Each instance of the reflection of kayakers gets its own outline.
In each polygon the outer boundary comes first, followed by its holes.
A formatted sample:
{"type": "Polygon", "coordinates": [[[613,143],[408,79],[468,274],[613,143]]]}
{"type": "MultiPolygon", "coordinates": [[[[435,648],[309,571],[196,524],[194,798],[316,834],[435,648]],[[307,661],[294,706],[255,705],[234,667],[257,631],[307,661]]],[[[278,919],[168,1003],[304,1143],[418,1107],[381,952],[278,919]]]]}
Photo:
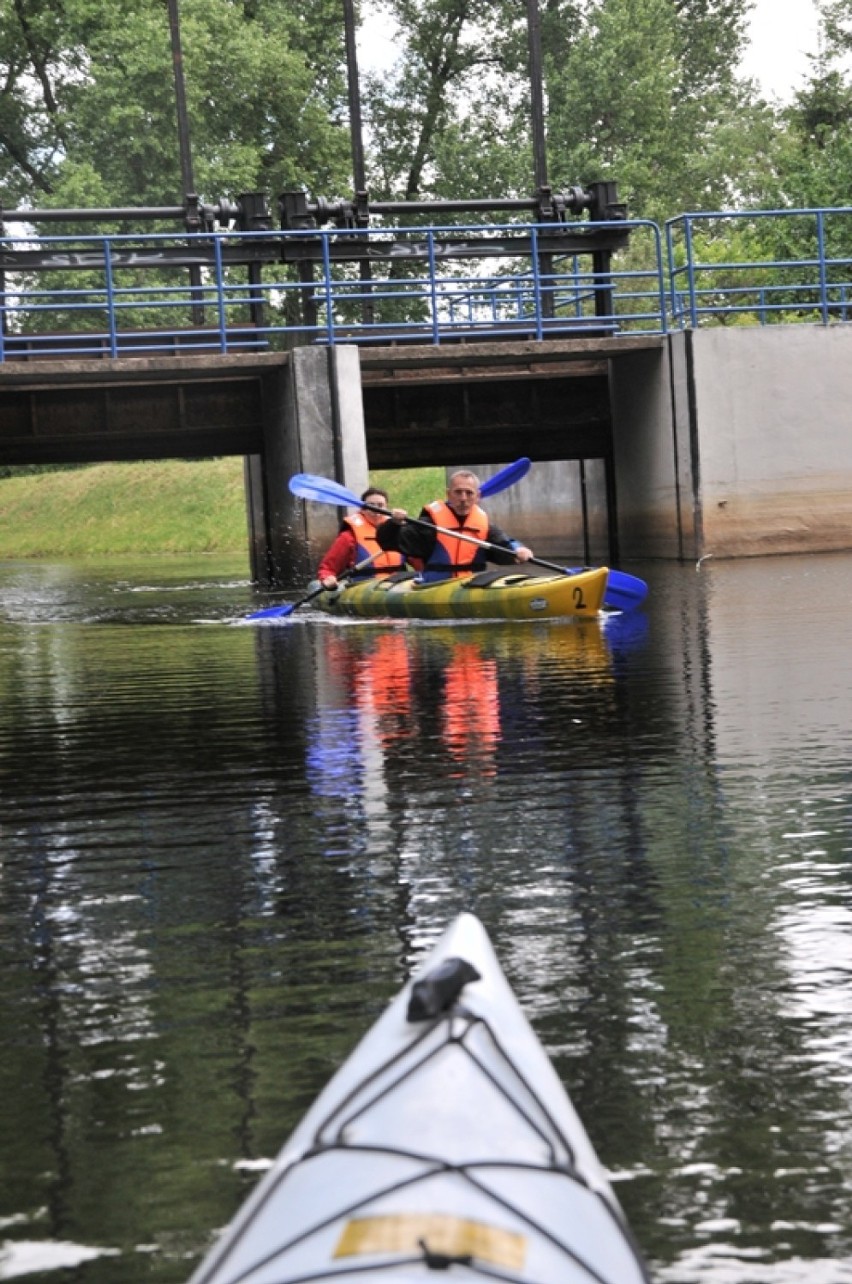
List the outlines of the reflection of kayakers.
{"type": "Polygon", "coordinates": [[[423,577],[427,581],[442,580],[485,569],[487,559],[501,565],[530,561],[534,555],[530,549],[510,537],[490,520],[479,504],[480,482],[476,474],[468,470],[457,470],[449,478],[446,501],[436,500],[422,508],[418,521],[434,524],[435,530],[399,520],[406,516],[404,510],[394,509],[393,521],[384,523],[376,533],[377,542],[385,549],[398,550],[409,560],[415,559],[424,566],[423,577]],[[466,536],[498,546],[487,550],[455,535],[455,530],[466,536]]]}
{"type": "Polygon", "coordinates": [[[458,763],[466,763],[482,774],[494,775],[493,756],[501,737],[498,664],[496,660],[485,658],[477,644],[456,643],[445,672],[442,734],[449,753],[458,763]]]}
{"type": "Polygon", "coordinates": [[[411,660],[405,636],[395,632],[373,636],[362,650],[351,639],[332,632],[323,638],[322,693],[315,716],[305,725],[308,732],[306,759],[310,788],[317,795],[353,803],[362,799],[368,774],[375,778],[375,748],[384,752],[417,734],[411,708],[411,660]]]}
{"type": "Polygon", "coordinates": [[[414,732],[411,710],[411,686],[410,655],[405,637],[398,633],[389,633],[376,637],[369,650],[358,656],[353,666],[353,692],[357,708],[363,713],[372,714],[377,720],[377,734],[382,745],[387,747],[394,741],[410,737],[414,732]]]}
{"type": "MultiPolygon", "coordinates": [[[[389,510],[387,516],[365,509],[347,515],[342,521],[340,532],[322,558],[318,570],[318,579],[324,589],[332,591],[338,587],[338,578],[364,561],[372,559],[369,565],[349,576],[352,581],[390,574],[404,568],[405,560],[400,551],[386,550],[376,541],[377,528],[388,521],[389,510]]],[[[382,488],[370,487],[362,494],[361,499],[375,507],[388,509],[389,502],[387,493],[382,488]]]]}

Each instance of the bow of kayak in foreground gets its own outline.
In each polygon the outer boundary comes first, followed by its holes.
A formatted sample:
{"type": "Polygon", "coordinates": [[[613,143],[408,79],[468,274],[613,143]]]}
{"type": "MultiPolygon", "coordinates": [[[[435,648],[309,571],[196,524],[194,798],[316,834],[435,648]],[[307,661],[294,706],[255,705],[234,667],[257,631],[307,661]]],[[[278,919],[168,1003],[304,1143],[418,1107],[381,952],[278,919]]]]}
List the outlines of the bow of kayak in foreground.
{"type": "Polygon", "coordinates": [[[472,914],[462,914],[445,933],[412,983],[404,987],[320,1095],[261,1182],[193,1276],[189,1284],[277,1284],[368,1276],[393,1283],[422,1281],[435,1268],[539,1284],[647,1284],[647,1273],[606,1175],[557,1076],[502,973],[484,928],[472,914]]]}

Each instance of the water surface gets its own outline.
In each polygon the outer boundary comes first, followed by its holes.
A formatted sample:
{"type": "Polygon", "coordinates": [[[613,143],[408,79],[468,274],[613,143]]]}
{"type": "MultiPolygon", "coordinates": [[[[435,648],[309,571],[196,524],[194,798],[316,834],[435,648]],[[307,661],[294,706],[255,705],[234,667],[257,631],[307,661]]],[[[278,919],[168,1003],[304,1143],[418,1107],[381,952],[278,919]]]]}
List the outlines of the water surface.
{"type": "Polygon", "coordinates": [[[658,1281],[673,1284],[841,1284],[852,1279],[852,839],[851,557],[837,556],[632,568],[652,584],[646,609],[634,616],[594,623],[382,624],[330,620],[303,609],[284,621],[245,626],[243,616],[259,605],[239,560],[0,565],[0,1279],[179,1284],[235,1209],[311,1100],[454,914],[468,908],[483,918],[508,976],[581,1114],[658,1281]]]}

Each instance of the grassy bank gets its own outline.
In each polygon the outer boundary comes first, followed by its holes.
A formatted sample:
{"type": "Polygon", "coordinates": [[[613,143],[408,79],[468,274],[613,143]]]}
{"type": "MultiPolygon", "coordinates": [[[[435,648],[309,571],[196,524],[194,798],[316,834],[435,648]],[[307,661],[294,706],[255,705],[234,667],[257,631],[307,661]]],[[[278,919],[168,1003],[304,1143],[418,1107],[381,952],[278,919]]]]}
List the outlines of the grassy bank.
{"type": "MultiPolygon", "coordinates": [[[[0,559],[202,553],[242,553],[248,548],[242,458],[230,457],[204,461],[173,460],[123,464],[100,464],[78,469],[0,478],[0,559]]],[[[422,503],[443,492],[443,468],[374,472],[369,480],[388,489],[392,502],[416,511],[422,503]]]]}

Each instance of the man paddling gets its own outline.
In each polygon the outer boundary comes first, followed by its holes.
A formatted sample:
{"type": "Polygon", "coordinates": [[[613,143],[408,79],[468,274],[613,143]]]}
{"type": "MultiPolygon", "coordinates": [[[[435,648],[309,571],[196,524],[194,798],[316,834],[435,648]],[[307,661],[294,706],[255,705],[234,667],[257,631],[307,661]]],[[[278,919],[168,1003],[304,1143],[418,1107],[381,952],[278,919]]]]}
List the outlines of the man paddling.
{"type": "Polygon", "coordinates": [[[490,520],[479,504],[481,484],[476,474],[463,468],[449,477],[446,500],[434,500],[421,510],[419,521],[430,524],[434,529],[406,522],[407,515],[404,509],[393,509],[392,518],[377,529],[376,538],[381,548],[400,552],[407,560],[423,567],[422,576],[425,581],[433,582],[484,570],[487,559],[501,565],[530,561],[534,555],[530,549],[510,537],[490,520]],[[455,535],[456,531],[465,536],[498,546],[487,550],[455,535]]]}

